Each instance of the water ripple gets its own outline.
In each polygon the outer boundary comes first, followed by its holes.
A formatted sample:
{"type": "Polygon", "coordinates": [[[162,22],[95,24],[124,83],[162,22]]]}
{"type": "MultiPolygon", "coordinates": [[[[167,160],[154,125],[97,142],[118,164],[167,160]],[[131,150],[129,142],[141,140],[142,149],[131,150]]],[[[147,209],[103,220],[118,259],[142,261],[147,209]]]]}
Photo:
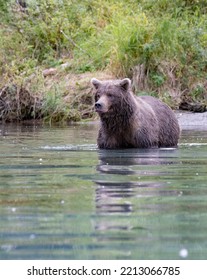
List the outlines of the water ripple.
{"type": "Polygon", "coordinates": [[[84,144],[82,145],[68,145],[52,146],[47,145],[45,146],[41,146],[40,148],[44,150],[57,151],[96,151],[97,149],[97,145],[95,144],[84,144]]]}

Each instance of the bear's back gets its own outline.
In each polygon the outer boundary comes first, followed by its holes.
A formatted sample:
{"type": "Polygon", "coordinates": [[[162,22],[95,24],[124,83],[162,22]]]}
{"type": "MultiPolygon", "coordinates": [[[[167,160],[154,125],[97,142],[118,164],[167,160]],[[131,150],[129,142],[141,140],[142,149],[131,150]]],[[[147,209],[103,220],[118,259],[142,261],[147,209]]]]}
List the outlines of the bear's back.
{"type": "Polygon", "coordinates": [[[175,114],[169,106],[158,99],[151,96],[141,96],[137,97],[138,101],[140,99],[150,105],[154,112],[158,121],[159,129],[159,147],[164,147],[175,146],[177,145],[180,134],[180,129],[177,118],[176,118],[175,114]]]}

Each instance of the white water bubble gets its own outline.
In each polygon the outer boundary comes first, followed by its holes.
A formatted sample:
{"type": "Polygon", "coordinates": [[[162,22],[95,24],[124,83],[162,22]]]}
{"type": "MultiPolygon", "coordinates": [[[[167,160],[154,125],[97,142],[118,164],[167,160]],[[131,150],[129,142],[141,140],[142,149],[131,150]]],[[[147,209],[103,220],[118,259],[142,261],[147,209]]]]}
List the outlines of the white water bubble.
{"type": "Polygon", "coordinates": [[[33,240],[34,238],[35,240],[36,236],[35,234],[31,234],[29,237],[29,239],[33,240]]]}
{"type": "Polygon", "coordinates": [[[188,250],[186,248],[182,248],[179,253],[179,256],[183,258],[186,258],[188,255],[188,250]]]}
{"type": "Polygon", "coordinates": [[[182,196],[183,195],[183,191],[181,191],[178,193],[178,197],[182,196]]]}

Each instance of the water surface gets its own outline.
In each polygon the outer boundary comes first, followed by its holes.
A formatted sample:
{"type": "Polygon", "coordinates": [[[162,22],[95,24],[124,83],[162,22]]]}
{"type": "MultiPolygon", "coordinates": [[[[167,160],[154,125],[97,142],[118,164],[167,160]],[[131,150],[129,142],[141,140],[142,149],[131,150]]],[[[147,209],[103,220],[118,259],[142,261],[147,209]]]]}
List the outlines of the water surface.
{"type": "Polygon", "coordinates": [[[28,125],[0,125],[0,259],[183,259],[207,259],[207,252],[207,130],[184,130],[178,149],[156,149],[144,150],[134,149],[105,151],[97,149],[96,145],[97,123],[72,125],[65,127],[55,127],[28,125]]]}

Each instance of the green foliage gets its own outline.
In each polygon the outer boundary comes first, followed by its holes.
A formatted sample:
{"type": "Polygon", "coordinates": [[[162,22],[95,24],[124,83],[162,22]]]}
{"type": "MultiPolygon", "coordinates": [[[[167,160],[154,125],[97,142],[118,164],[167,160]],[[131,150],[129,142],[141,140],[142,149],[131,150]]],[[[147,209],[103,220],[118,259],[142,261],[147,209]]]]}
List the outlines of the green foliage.
{"type": "Polygon", "coordinates": [[[42,108],[42,112],[45,122],[53,123],[54,122],[65,122],[73,120],[73,121],[77,121],[81,119],[80,114],[76,108],[74,108],[64,101],[64,99],[63,94],[65,89],[59,84],[54,84],[54,85],[51,89],[47,91],[47,93],[44,97],[42,108]]]}
{"type": "MultiPolygon", "coordinates": [[[[36,68],[57,67],[62,63],[70,61],[70,65],[66,70],[75,73],[109,69],[116,77],[133,76],[133,69],[138,65],[144,65],[145,87],[141,90],[166,94],[171,86],[180,92],[179,99],[184,91],[198,98],[205,95],[205,89],[200,95],[200,90],[195,90],[197,84],[201,84],[204,90],[203,82],[206,78],[207,64],[207,0],[122,0],[118,1],[112,0],[84,0],[80,1],[70,0],[27,0],[27,8],[22,10],[15,0],[0,0],[0,15],[2,19],[0,33],[0,82],[4,83],[16,79],[24,79],[31,75],[36,68]]],[[[52,101],[49,92],[46,104],[46,108],[53,107],[64,108],[64,104],[55,104],[57,93],[52,101]]],[[[67,108],[63,113],[70,116],[67,108]]],[[[45,109],[49,113],[49,109],[45,109]]]]}
{"type": "Polygon", "coordinates": [[[0,16],[2,20],[6,21],[8,20],[9,8],[10,0],[0,0],[0,16]]]}
{"type": "Polygon", "coordinates": [[[159,87],[164,84],[165,78],[164,76],[160,74],[161,75],[157,74],[155,74],[153,75],[152,73],[151,78],[151,79],[156,87],[159,87]]]}

